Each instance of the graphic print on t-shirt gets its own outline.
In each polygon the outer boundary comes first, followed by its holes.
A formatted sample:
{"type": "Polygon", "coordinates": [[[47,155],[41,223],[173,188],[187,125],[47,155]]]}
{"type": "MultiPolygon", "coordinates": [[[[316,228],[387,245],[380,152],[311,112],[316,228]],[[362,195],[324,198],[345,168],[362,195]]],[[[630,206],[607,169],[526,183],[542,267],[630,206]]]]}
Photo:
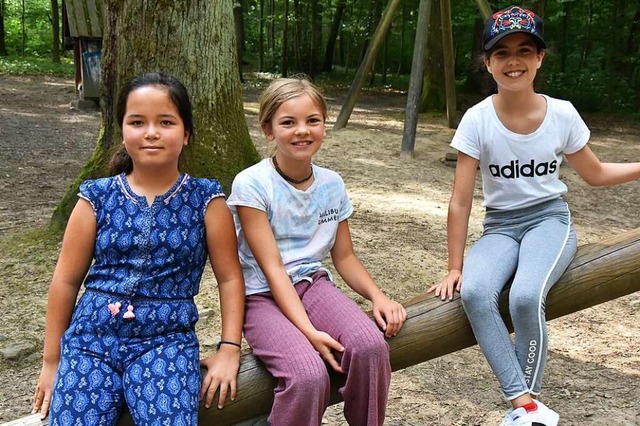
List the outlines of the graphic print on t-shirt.
{"type": "Polygon", "coordinates": [[[550,162],[542,162],[536,163],[534,159],[521,163],[518,159],[509,161],[506,165],[494,164],[490,164],[488,167],[490,172],[493,177],[500,177],[510,179],[524,178],[545,176],[556,172],[558,164],[557,159],[550,162]]]}

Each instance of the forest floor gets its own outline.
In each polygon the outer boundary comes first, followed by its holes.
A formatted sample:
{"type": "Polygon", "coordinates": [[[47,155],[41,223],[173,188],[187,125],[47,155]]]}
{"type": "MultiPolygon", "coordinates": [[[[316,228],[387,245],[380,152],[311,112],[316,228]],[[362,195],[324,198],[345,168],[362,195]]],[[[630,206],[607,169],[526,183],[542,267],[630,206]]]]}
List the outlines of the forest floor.
{"type": "MultiPolygon", "coordinates": [[[[0,76],[0,313],[0,423],[27,415],[41,359],[47,290],[59,247],[59,237],[45,230],[53,210],[92,152],[99,128],[99,112],[69,109],[69,102],[74,98],[73,81],[61,78],[0,76]]],[[[356,251],[383,290],[395,300],[404,300],[423,292],[443,276],[446,266],[446,213],[455,169],[442,162],[454,131],[447,128],[441,115],[421,115],[414,158],[400,159],[405,96],[389,90],[363,94],[346,130],[330,131],[316,162],[339,172],[344,179],[356,211],[350,221],[356,251]]],[[[549,322],[550,346],[542,399],[560,413],[562,425],[640,425],[640,292],[549,322]]],[[[386,425],[497,425],[507,409],[496,382],[477,346],[393,373],[386,425]]],[[[592,188],[581,181],[570,167],[563,166],[560,173],[569,187],[568,197],[580,244],[591,243],[640,226],[640,182],[612,188],[592,188]]],[[[628,118],[586,116],[586,120],[592,131],[591,147],[604,161],[632,161],[640,159],[640,121],[628,118]]],[[[217,291],[211,274],[207,274],[197,301],[203,315],[198,327],[204,354],[212,351],[219,323],[217,291]]],[[[266,152],[256,121],[256,89],[245,90],[245,108],[250,132],[261,154],[266,152]]],[[[470,242],[480,236],[482,219],[481,194],[477,189],[470,224],[470,242]]],[[[330,117],[329,129],[339,110],[345,91],[328,89],[330,117]]],[[[329,408],[325,418],[327,425],[346,425],[339,405],[329,408]]],[[[349,292],[368,311],[369,305],[349,292]]]]}

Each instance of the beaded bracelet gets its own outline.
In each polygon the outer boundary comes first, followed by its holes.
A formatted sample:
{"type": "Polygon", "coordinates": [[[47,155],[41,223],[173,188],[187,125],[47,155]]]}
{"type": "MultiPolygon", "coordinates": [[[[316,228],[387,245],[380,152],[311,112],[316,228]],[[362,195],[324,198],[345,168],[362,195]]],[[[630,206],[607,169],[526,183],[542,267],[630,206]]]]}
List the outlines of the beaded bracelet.
{"type": "Polygon", "coordinates": [[[221,340],[217,343],[216,348],[216,350],[220,350],[220,348],[222,344],[226,344],[236,346],[236,347],[241,348],[241,345],[232,341],[222,340],[221,340]]]}

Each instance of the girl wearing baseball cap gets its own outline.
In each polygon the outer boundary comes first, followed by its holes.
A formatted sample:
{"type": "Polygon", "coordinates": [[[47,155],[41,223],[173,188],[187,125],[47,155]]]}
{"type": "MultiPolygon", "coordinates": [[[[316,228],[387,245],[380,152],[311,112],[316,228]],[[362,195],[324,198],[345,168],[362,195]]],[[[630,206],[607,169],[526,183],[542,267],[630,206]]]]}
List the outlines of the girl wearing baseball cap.
{"type": "Polygon", "coordinates": [[[540,392],[548,345],[545,317],[545,300],[548,292],[563,273],[575,255],[577,242],[569,208],[563,197],[568,189],[558,176],[564,157],[586,182],[594,186],[615,185],[640,178],[640,163],[602,163],[587,145],[591,133],[571,102],[552,98],[534,91],[534,80],[545,56],[542,19],[531,11],[517,6],[512,6],[495,13],[485,21],[482,46],[484,65],[497,84],[497,92],[469,109],[463,116],[451,144],[458,152],[454,186],[448,212],[448,273],[441,282],[430,289],[439,297],[451,300],[455,290],[460,292],[464,307],[480,347],[498,380],[506,398],[513,405],[500,425],[557,425],[560,415],[535,398],[540,392]],[[484,233],[468,252],[463,264],[469,219],[478,165],[481,170],[485,212],[484,233]],[[499,296],[510,278],[509,309],[515,332],[515,343],[511,340],[508,330],[498,311],[499,296]]]}

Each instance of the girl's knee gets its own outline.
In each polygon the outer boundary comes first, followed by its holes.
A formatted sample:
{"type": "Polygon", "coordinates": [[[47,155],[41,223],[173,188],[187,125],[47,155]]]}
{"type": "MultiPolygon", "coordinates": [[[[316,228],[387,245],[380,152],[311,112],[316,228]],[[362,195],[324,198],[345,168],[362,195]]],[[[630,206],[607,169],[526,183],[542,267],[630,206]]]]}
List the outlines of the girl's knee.
{"type": "Polygon", "coordinates": [[[322,360],[318,359],[318,362],[302,364],[297,365],[285,381],[285,387],[292,392],[304,398],[316,398],[328,392],[330,388],[330,379],[327,367],[322,360]]]}
{"type": "Polygon", "coordinates": [[[384,338],[382,332],[376,330],[376,333],[369,333],[356,341],[349,344],[345,344],[345,354],[343,355],[351,359],[355,358],[361,363],[376,364],[389,362],[389,348],[388,344],[384,338]]]}
{"type": "Polygon", "coordinates": [[[492,305],[497,305],[498,299],[499,301],[500,292],[492,291],[488,291],[486,286],[481,283],[468,283],[465,281],[461,287],[460,296],[465,309],[471,307],[475,309],[492,309],[492,305]]]}
{"type": "Polygon", "coordinates": [[[511,292],[509,299],[509,309],[512,317],[519,318],[529,318],[533,315],[537,315],[541,307],[540,294],[517,293],[511,292]]]}

